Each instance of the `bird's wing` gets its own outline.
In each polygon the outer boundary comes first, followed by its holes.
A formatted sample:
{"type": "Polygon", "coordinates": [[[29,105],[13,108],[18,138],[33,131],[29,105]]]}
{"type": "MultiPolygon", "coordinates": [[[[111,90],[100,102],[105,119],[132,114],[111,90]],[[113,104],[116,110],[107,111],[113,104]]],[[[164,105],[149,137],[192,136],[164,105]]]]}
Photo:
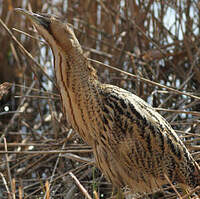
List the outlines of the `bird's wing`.
{"type": "Polygon", "coordinates": [[[152,107],[143,100],[137,96],[125,90],[115,86],[110,85],[106,85],[103,90],[104,100],[104,105],[110,114],[114,121],[111,121],[110,123],[112,130],[111,138],[117,143],[113,143],[113,147],[116,144],[119,150],[124,150],[124,143],[126,142],[127,150],[132,150],[133,147],[137,148],[136,144],[139,140],[140,146],[150,152],[150,155],[154,154],[155,151],[160,151],[160,154],[164,154],[168,153],[171,154],[177,158],[181,160],[183,153],[189,156],[189,154],[186,148],[178,136],[167,121],[152,107]],[[122,145],[122,149],[118,146],[122,145]]]}

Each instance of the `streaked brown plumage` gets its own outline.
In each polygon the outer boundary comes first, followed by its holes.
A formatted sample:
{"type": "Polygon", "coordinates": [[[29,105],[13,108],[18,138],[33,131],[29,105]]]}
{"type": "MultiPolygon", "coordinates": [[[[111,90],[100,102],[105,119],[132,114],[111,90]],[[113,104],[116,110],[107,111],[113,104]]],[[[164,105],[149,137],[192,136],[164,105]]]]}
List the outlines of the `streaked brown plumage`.
{"type": "Polygon", "coordinates": [[[120,187],[128,185],[133,192],[149,193],[168,183],[165,177],[165,175],[169,178],[171,182],[175,182],[180,185],[186,188],[194,188],[200,184],[200,176],[199,167],[190,154],[175,132],[162,116],[143,100],[135,95],[116,86],[100,83],[97,79],[95,71],[88,61],[84,56],[80,45],[69,25],[65,24],[51,16],[43,15],[38,15],[24,10],[20,10],[30,18],[39,33],[49,43],[54,55],[54,64],[57,82],[61,94],[64,112],[72,126],[88,144],[92,146],[97,165],[101,170],[114,185],[120,187]]]}

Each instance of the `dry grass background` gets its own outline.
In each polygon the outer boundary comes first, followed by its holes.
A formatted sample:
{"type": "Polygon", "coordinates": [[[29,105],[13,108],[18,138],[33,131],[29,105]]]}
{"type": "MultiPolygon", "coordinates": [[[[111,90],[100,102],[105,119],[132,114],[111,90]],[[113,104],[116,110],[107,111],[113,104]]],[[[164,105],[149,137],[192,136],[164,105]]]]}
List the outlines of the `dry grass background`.
{"type": "MultiPolygon", "coordinates": [[[[11,87],[8,94],[1,97],[0,106],[0,198],[90,198],[100,199],[112,197],[114,190],[111,185],[95,167],[93,163],[91,148],[84,143],[75,131],[70,129],[61,112],[61,104],[53,73],[52,60],[52,54],[47,44],[41,40],[27,19],[14,12],[14,8],[20,7],[30,9],[35,12],[45,12],[57,15],[73,25],[76,34],[84,50],[97,70],[101,81],[117,85],[131,91],[150,103],[168,120],[196,159],[200,163],[200,33],[200,4],[198,0],[169,1],[159,0],[48,0],[39,1],[33,0],[28,1],[22,0],[0,0],[0,83],[9,82],[11,87]],[[33,57],[29,56],[14,38],[15,37],[33,57]],[[24,33],[24,31],[34,37],[32,38],[24,33]],[[10,35],[5,25],[11,30],[10,35]]],[[[156,194],[145,198],[178,198],[172,188],[165,187],[162,191],[164,196],[156,194]]],[[[195,198],[191,194],[190,198],[195,198]]]]}

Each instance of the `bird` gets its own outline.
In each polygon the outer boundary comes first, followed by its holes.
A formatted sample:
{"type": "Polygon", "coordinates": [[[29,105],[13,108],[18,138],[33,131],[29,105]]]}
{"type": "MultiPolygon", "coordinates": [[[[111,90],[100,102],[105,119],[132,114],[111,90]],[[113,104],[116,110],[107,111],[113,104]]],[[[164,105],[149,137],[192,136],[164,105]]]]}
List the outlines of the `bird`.
{"type": "Polygon", "coordinates": [[[21,8],[16,10],[28,17],[38,32],[49,45],[52,50],[54,58],[54,68],[57,85],[60,91],[63,110],[67,120],[73,128],[87,144],[92,147],[96,164],[109,181],[116,187],[122,188],[127,187],[134,193],[151,193],[159,189],[170,182],[176,184],[185,189],[190,190],[200,185],[200,170],[199,166],[176,133],[167,121],[149,104],[135,94],[113,85],[102,83],[99,81],[95,70],[85,55],[79,42],[75,35],[72,26],[51,15],[43,14],[37,14],[21,8]]]}

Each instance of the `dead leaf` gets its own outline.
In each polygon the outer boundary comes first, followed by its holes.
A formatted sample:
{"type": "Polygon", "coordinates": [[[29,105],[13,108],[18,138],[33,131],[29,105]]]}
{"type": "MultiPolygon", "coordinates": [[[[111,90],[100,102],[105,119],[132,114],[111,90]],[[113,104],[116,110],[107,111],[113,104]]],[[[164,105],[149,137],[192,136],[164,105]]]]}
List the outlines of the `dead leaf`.
{"type": "Polygon", "coordinates": [[[153,50],[149,50],[144,53],[142,57],[145,61],[150,61],[162,59],[164,57],[162,53],[158,50],[152,49],[153,50]]]}
{"type": "Polygon", "coordinates": [[[11,84],[7,82],[2,83],[4,84],[0,84],[0,100],[1,100],[3,96],[8,94],[10,87],[11,89],[11,84]]]}

